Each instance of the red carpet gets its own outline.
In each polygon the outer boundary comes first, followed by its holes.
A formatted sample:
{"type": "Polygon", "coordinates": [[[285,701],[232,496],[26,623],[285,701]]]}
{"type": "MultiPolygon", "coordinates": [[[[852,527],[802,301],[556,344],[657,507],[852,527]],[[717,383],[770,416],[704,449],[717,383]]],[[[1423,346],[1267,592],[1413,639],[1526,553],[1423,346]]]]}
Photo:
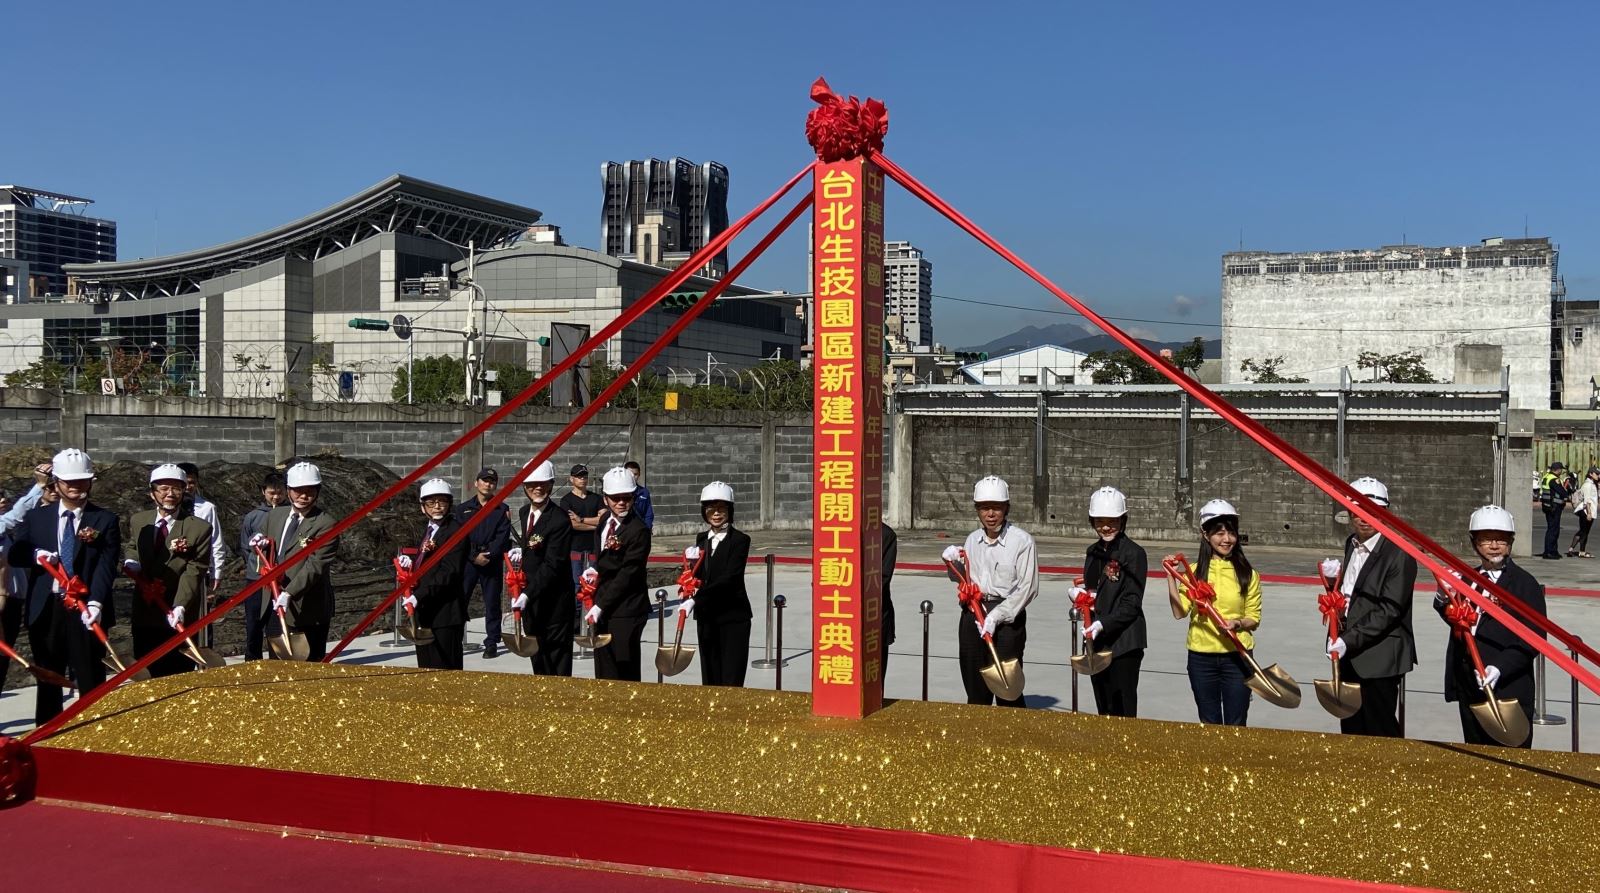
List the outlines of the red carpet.
{"type": "MultiPolygon", "coordinates": [[[[561,891],[565,893],[687,893],[744,888],[738,886],[445,851],[305,837],[203,823],[31,802],[19,808],[0,811],[0,858],[7,891],[112,891],[131,893],[225,890],[231,893],[277,893],[306,889],[400,893],[404,891],[475,890],[561,891]]],[[[763,889],[786,889],[780,885],[764,884],[763,889]]]]}

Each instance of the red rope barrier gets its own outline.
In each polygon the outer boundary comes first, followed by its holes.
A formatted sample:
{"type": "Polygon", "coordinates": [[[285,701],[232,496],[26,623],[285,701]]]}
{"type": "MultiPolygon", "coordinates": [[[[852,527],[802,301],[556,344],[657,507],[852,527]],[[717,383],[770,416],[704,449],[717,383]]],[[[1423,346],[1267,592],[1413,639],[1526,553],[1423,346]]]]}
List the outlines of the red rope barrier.
{"type": "MultiPolygon", "coordinates": [[[[534,457],[527,462],[474,516],[487,516],[503,503],[540,464],[551,457],[572,435],[596,414],[706,309],[812,204],[813,194],[808,192],[782,220],[742,259],[657,340],[653,343],[599,395],[595,398],[534,457]]],[[[403,590],[396,589],[348,632],[322,660],[330,662],[385,612],[403,590]]],[[[458,529],[435,552],[432,558],[423,561],[413,573],[419,578],[471,530],[470,523],[458,529]]]]}
{"type": "MultiPolygon", "coordinates": [[[[466,443],[482,435],[582,360],[583,357],[654,307],[666,295],[677,289],[694,271],[702,268],[739,235],[809,175],[817,162],[812,162],[755,208],[719,234],[605,327],[495,412],[383,492],[336,523],[333,528],[217,606],[190,628],[196,632],[216,621],[287,571],[412,484],[461,449],[466,443]]],[[[22,740],[29,744],[48,738],[64,727],[70,720],[107,693],[178,646],[182,640],[171,638],[92,692],[85,693],[54,718],[31,732],[22,740]]],[[[462,528],[464,533],[489,514],[480,511],[462,528]]]]}
{"type": "MultiPolygon", "coordinates": [[[[1355,491],[1346,482],[1199,383],[1184,374],[1044,276],[882,154],[875,152],[871,158],[895,181],[1023,272],[1214,412],[1240,430],[1319,489],[1366,520],[1448,586],[1465,596],[1594,692],[1600,693],[1600,679],[1529,628],[1491,599],[1475,591],[1455,575],[1474,578],[1479,576],[1460,560],[1402,520],[1355,491]]],[[[1501,588],[1483,580],[1490,593],[1546,633],[1554,636],[1591,662],[1600,666],[1600,653],[1501,588]]]]}

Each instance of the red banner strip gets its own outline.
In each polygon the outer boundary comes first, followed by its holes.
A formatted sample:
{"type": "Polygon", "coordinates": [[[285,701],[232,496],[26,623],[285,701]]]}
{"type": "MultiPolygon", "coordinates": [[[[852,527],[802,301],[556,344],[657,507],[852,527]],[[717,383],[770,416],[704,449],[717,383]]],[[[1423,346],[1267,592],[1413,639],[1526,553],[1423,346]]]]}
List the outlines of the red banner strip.
{"type": "MultiPolygon", "coordinates": [[[[202,617],[190,628],[194,633],[215,622],[287,571],[412,484],[519,408],[600,345],[647,312],[726,247],[737,236],[811,174],[816,162],[810,163],[762,203],[709,242],[641,298],[572,353],[472,429],[358,509],[336,523],[334,527],[202,617]]],[[[30,732],[23,740],[30,744],[45,740],[105,694],[177,647],[183,639],[172,637],[97,689],[80,697],[50,721],[30,732]]],[[[463,535],[490,513],[476,513],[462,529],[463,535]]]]}
{"type": "Polygon", "coordinates": [[[1600,653],[1543,615],[1536,612],[1497,585],[1486,580],[1446,550],[1399,518],[1355,491],[1348,484],[1216,394],[1189,377],[1045,277],[889,159],[875,152],[872,159],[906,189],[1019,269],[1166,377],[1339,503],[1366,520],[1453,590],[1462,594],[1595,693],[1600,693],[1600,678],[1570,659],[1563,651],[1530,630],[1500,604],[1510,607],[1532,624],[1560,640],[1590,662],[1600,666],[1600,653]],[[1456,578],[1457,574],[1484,587],[1499,603],[1456,578]]]}
{"type": "Polygon", "coordinates": [[[1041,893],[1064,890],[1062,878],[1082,879],[1102,892],[1181,888],[1192,893],[1275,893],[1289,889],[1328,893],[1368,893],[1421,889],[1228,865],[1066,849],[982,839],[734,814],[315,774],[262,768],[222,766],[44,747],[37,750],[41,798],[305,830],[364,839],[399,840],[808,885],[827,888],[964,893],[976,888],[1041,893]]]}
{"type": "MultiPolygon", "coordinates": [[[[526,463],[474,516],[488,516],[511,495],[540,464],[552,456],[569,438],[595,415],[702,313],[800,216],[810,207],[814,196],[808,192],[783,219],[743,258],[698,301],[693,304],[658,340],[653,343],[599,395],[587,406],[535,456],[526,463]]],[[[398,587],[347,633],[327,654],[322,662],[330,662],[382,615],[404,590],[398,587]]],[[[418,578],[445,556],[455,544],[468,535],[474,524],[470,523],[459,528],[413,571],[418,578]]]]}

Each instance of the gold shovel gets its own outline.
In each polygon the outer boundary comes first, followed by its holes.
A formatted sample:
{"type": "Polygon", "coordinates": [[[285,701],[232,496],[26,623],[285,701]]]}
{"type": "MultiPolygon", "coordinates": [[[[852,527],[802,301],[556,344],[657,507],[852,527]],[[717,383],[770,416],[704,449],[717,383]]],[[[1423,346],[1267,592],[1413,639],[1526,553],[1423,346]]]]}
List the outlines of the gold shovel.
{"type": "Polygon", "coordinates": [[[687,613],[680,611],[677,618],[675,637],[672,646],[658,648],[655,657],[655,667],[664,676],[675,676],[689,667],[696,653],[696,647],[681,645],[687,613]]]}
{"type": "MultiPolygon", "coordinates": [[[[288,626],[285,611],[280,608],[274,608],[280,623],[280,635],[268,639],[269,648],[277,659],[283,660],[308,661],[310,656],[309,641],[303,633],[291,632],[288,626]]],[[[275,565],[267,559],[262,548],[257,545],[256,550],[259,561],[262,575],[266,576],[274,570],[275,565]]],[[[275,603],[281,593],[278,579],[274,576],[269,582],[275,603]]]]}
{"type": "MultiPolygon", "coordinates": [[[[1508,747],[1519,747],[1530,738],[1531,727],[1527,714],[1516,699],[1497,699],[1492,685],[1484,684],[1482,688],[1487,700],[1468,707],[1482,728],[1499,743],[1508,747]]],[[[1475,669],[1480,679],[1485,676],[1485,667],[1475,640],[1469,630],[1460,633],[1469,651],[1475,669]]]]}
{"type": "Polygon", "coordinates": [[[185,656],[195,663],[199,669],[209,669],[222,667],[226,665],[225,659],[213,649],[199,646],[185,632],[183,624],[179,623],[175,628],[178,633],[184,636],[184,650],[185,656]]]}
{"type": "Polygon", "coordinates": [[[520,610],[513,609],[512,613],[502,618],[502,639],[505,646],[510,652],[520,657],[530,658],[536,655],[540,649],[536,638],[525,636],[523,630],[522,615],[520,610]],[[504,631],[508,624],[513,631],[509,632],[504,631]]]}
{"type": "MultiPolygon", "coordinates": [[[[574,642],[578,646],[592,651],[610,644],[612,637],[609,633],[598,634],[594,633],[594,624],[585,620],[585,634],[576,636],[574,642]]],[[[593,595],[597,586],[598,577],[585,577],[580,579],[580,586],[578,596],[585,618],[594,605],[593,595]]]]}
{"type": "MultiPolygon", "coordinates": [[[[1086,636],[1083,639],[1083,647],[1080,653],[1071,657],[1071,664],[1076,672],[1082,675],[1092,676],[1106,669],[1115,655],[1109,650],[1093,651],[1093,640],[1086,636]]],[[[1088,596],[1082,604],[1075,604],[1079,611],[1080,617],[1085,627],[1091,625],[1093,621],[1092,596],[1088,596]]],[[[1076,586],[1082,587],[1082,578],[1076,578],[1074,582],[1076,586]]]]}
{"type": "Polygon", "coordinates": [[[0,636],[0,653],[14,661],[26,671],[33,675],[40,684],[71,688],[73,683],[64,676],[54,671],[33,665],[6,644],[0,636]]]}
{"type": "MultiPolygon", "coordinates": [[[[1332,680],[1314,680],[1313,685],[1319,703],[1329,714],[1341,720],[1353,716],[1360,710],[1362,702],[1361,690],[1359,684],[1341,681],[1338,655],[1329,655],[1332,668],[1332,680]]],[[[1330,642],[1338,639],[1338,612],[1336,611],[1328,616],[1328,636],[1330,642]]]]}

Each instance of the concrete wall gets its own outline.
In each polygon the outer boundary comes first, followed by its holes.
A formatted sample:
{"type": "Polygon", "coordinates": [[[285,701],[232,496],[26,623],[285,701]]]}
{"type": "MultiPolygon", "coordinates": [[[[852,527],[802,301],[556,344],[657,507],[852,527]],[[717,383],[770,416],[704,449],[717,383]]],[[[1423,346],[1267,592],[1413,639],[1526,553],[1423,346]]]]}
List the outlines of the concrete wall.
{"type": "Polygon", "coordinates": [[[1354,375],[1357,356],[1363,351],[1391,354],[1417,350],[1434,376],[1447,382],[1455,378],[1455,346],[1465,341],[1500,345],[1511,371],[1512,406],[1535,409],[1549,407],[1551,284],[1549,267],[1500,267],[1393,270],[1359,272],[1222,275],[1223,382],[1243,381],[1240,360],[1285,356],[1283,374],[1303,376],[1314,382],[1337,381],[1340,367],[1349,366],[1354,375]],[[1470,327],[1471,332],[1439,331],[1453,325],[1470,327]]]}

